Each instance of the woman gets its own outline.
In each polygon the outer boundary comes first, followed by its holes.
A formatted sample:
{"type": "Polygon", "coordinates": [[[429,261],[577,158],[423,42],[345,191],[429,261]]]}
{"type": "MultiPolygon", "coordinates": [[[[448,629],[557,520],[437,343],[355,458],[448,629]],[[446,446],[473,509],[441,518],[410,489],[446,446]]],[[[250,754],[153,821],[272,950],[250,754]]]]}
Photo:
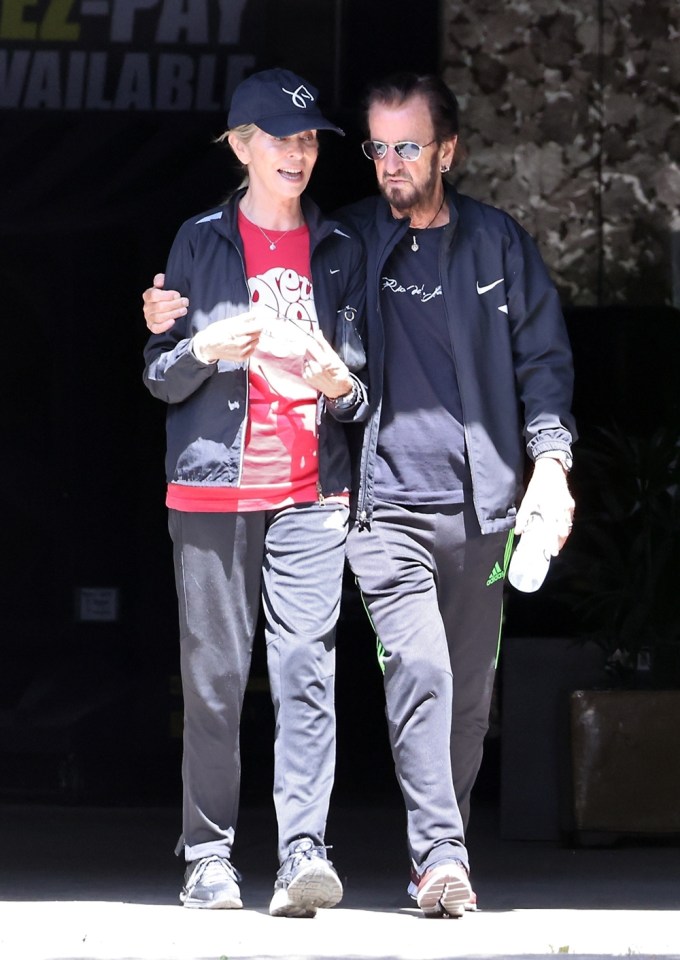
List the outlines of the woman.
{"type": "Polygon", "coordinates": [[[239,724],[261,594],[265,619],[268,669],[275,716],[275,796],[281,865],[269,911],[274,916],[314,916],[318,907],[332,907],[342,897],[342,885],[326,854],[324,835],[335,762],[334,635],[340,600],[347,523],[350,468],[345,424],[363,419],[367,410],[365,387],[356,374],[365,365],[357,325],[364,314],[363,263],[360,242],[329,220],[303,194],[317,159],[319,128],[343,133],[320,114],[314,88],[289,71],[275,69],[254,74],[236,87],[225,139],[247,173],[243,185],[223,206],[186,221],[177,234],[166,269],[167,289],[145,297],[147,324],[154,332],[145,349],[145,382],[153,395],[167,402],[167,501],[180,615],[181,668],[184,698],[183,835],[178,846],[188,862],[180,898],[186,907],[241,908],[239,875],[231,863],[240,779],[239,724]]]}

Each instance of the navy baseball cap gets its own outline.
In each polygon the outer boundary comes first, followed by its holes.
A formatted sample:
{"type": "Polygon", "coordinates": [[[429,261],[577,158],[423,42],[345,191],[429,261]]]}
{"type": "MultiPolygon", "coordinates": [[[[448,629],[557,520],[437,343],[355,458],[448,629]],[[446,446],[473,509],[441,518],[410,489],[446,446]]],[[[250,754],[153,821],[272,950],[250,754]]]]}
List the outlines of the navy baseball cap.
{"type": "Polygon", "coordinates": [[[231,102],[228,118],[229,128],[252,123],[273,137],[289,136],[304,130],[331,130],[344,136],[344,131],[326,119],[322,114],[317,104],[318,90],[291,71],[277,68],[254,73],[236,87],[231,102]]]}

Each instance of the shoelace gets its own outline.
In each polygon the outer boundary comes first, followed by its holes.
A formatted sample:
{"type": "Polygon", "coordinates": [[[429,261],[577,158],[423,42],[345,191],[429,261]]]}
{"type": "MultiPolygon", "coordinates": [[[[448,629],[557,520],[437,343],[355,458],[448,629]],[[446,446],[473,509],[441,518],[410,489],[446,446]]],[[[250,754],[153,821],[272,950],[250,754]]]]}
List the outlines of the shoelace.
{"type": "Polygon", "coordinates": [[[219,882],[223,879],[225,873],[234,881],[238,882],[242,879],[239,873],[230,861],[215,855],[204,860],[197,871],[192,875],[192,883],[195,884],[200,880],[209,885],[212,883],[219,882]]]}
{"type": "Polygon", "coordinates": [[[332,845],[315,845],[311,839],[307,839],[299,842],[284,862],[279,872],[279,877],[286,877],[292,875],[297,869],[303,860],[312,860],[318,858],[326,860],[330,865],[331,863],[327,857],[323,857],[320,851],[325,851],[332,849],[332,845]]]}

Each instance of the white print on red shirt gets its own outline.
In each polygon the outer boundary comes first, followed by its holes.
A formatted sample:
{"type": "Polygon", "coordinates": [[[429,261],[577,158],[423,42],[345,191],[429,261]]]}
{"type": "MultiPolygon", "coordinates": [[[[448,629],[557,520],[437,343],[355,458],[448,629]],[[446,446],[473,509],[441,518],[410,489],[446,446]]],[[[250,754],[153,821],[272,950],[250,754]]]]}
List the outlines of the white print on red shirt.
{"type": "Polygon", "coordinates": [[[257,349],[251,358],[250,373],[264,377],[272,392],[291,396],[292,384],[297,386],[292,395],[300,397],[317,393],[302,380],[302,365],[307,349],[307,338],[319,327],[313,296],[311,280],[291,268],[276,267],[248,280],[251,305],[255,313],[265,321],[265,327],[257,349]]]}

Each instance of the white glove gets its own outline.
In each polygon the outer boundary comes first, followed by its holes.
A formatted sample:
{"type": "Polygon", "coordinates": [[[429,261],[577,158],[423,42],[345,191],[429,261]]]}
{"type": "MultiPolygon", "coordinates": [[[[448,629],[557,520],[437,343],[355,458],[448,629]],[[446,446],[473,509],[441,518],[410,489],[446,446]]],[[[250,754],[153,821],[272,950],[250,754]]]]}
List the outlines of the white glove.
{"type": "Polygon", "coordinates": [[[515,529],[516,534],[521,535],[526,528],[533,514],[540,514],[543,519],[546,540],[545,549],[553,556],[557,555],[566,541],[571,531],[575,504],[568,487],[565,470],[559,460],[545,456],[535,460],[534,471],[517,514],[515,529]]]}

